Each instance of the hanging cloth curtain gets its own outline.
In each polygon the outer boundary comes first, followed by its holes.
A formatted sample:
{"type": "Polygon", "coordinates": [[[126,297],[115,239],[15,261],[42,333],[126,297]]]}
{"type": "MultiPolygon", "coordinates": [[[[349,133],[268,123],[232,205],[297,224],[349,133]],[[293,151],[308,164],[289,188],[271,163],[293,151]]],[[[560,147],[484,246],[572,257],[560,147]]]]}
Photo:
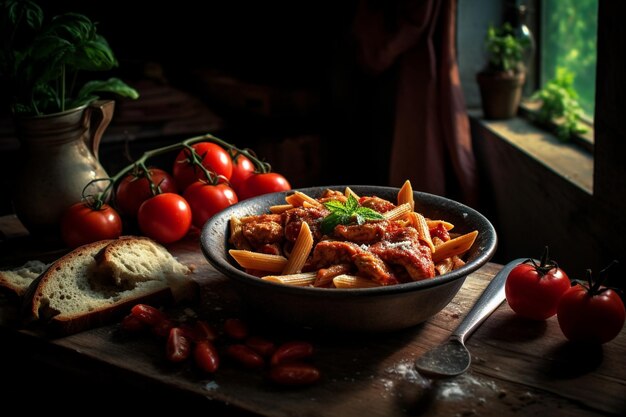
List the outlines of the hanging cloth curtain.
{"type": "Polygon", "coordinates": [[[476,206],[477,199],[475,158],[472,150],[469,124],[456,61],[455,37],[457,0],[411,0],[388,2],[360,0],[354,23],[354,34],[358,43],[361,64],[372,73],[381,73],[396,65],[398,74],[395,104],[395,121],[391,153],[389,179],[392,186],[400,186],[407,178],[412,182],[413,189],[458,199],[472,206],[476,206]]]}

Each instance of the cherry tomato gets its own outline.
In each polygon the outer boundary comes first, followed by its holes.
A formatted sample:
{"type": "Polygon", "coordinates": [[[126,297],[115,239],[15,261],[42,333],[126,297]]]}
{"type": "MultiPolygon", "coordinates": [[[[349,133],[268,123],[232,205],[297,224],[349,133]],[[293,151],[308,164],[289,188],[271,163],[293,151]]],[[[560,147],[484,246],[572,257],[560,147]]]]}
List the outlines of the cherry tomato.
{"type": "Polygon", "coordinates": [[[271,357],[271,364],[276,365],[280,363],[288,362],[309,357],[313,355],[313,347],[309,342],[294,341],[292,342],[287,342],[279,346],[271,357]]]}
{"type": "Polygon", "coordinates": [[[312,365],[304,363],[294,362],[285,362],[272,367],[269,373],[269,378],[274,382],[278,384],[294,386],[309,385],[317,382],[320,378],[320,373],[318,369],[312,365]]]}
{"type": "Polygon", "coordinates": [[[534,260],[528,260],[512,269],[507,278],[505,286],[505,292],[506,298],[512,310],[523,317],[535,320],[544,320],[556,314],[557,305],[560,298],[571,286],[570,281],[566,273],[553,262],[547,259],[547,247],[538,266],[534,260]]]}
{"type": "Polygon", "coordinates": [[[569,341],[588,343],[603,344],[612,340],[618,335],[623,327],[626,317],[625,307],[619,295],[614,291],[601,285],[601,281],[593,282],[591,271],[588,271],[588,287],[578,283],[569,289],[560,299],[557,309],[557,317],[559,325],[563,333],[569,341]]]}
{"type": "Polygon", "coordinates": [[[79,202],[74,204],[64,211],[61,221],[61,235],[62,239],[69,247],[74,248],[86,244],[101,240],[118,238],[122,233],[122,221],[117,211],[107,204],[103,204],[99,209],[95,209],[83,202],[79,202]]]}
{"type": "Polygon", "coordinates": [[[142,322],[151,327],[155,327],[168,320],[166,316],[161,311],[154,307],[146,304],[137,304],[131,308],[131,316],[134,316],[142,322]]]}
{"type": "Polygon", "coordinates": [[[168,359],[173,362],[181,362],[189,357],[191,350],[191,341],[185,336],[183,331],[178,327],[174,327],[170,330],[166,345],[166,355],[168,359]]]}
{"type": "Polygon", "coordinates": [[[237,154],[232,160],[233,165],[233,169],[231,177],[229,181],[233,189],[239,194],[241,186],[246,179],[254,173],[255,167],[253,163],[245,155],[241,154],[237,154]]]}
{"type": "Polygon", "coordinates": [[[264,194],[289,190],[291,189],[289,182],[280,174],[272,172],[273,173],[266,173],[254,174],[248,177],[240,188],[241,188],[238,195],[240,200],[245,199],[264,194]]]}
{"type": "Polygon", "coordinates": [[[249,347],[245,345],[241,344],[228,345],[225,351],[228,356],[246,368],[251,369],[260,369],[264,367],[264,361],[261,355],[249,347]]]}
{"type": "Polygon", "coordinates": [[[248,334],[248,327],[246,323],[242,320],[237,318],[230,318],[224,321],[223,329],[226,335],[233,339],[242,340],[246,338],[248,334]]]}
{"type": "Polygon", "coordinates": [[[172,193],[164,193],[155,196],[145,201],[140,207],[138,213],[138,223],[142,233],[160,243],[169,243],[177,241],[183,238],[191,228],[192,214],[190,206],[182,196],[172,193]]]}
{"type": "Polygon", "coordinates": [[[274,353],[275,349],[275,344],[271,341],[261,337],[255,336],[249,336],[245,341],[245,345],[247,346],[259,354],[264,357],[269,357],[274,353]]]}
{"type": "Polygon", "coordinates": [[[192,222],[195,227],[200,228],[205,224],[208,219],[218,212],[238,202],[237,196],[233,190],[228,185],[224,184],[211,185],[200,181],[196,181],[186,188],[183,196],[190,206],[192,214],[192,222]]]}
{"type": "Polygon", "coordinates": [[[213,373],[218,369],[220,361],[217,351],[214,345],[209,341],[201,341],[196,343],[193,351],[194,359],[196,364],[201,370],[206,372],[213,373]]]}
{"type": "MultiPolygon", "coordinates": [[[[192,146],[201,160],[204,167],[218,175],[223,175],[228,181],[231,177],[233,168],[230,156],[223,148],[216,144],[208,142],[200,142],[192,146]]],[[[199,179],[206,179],[203,171],[198,167],[190,163],[189,158],[191,157],[189,149],[184,149],[180,151],[175,160],[172,172],[180,192],[184,192],[189,185],[199,179]]]]}
{"type": "MultiPolygon", "coordinates": [[[[140,206],[145,201],[154,195],[151,189],[150,184],[144,171],[138,174],[130,173],[124,177],[117,187],[115,200],[117,208],[121,213],[129,216],[136,217],[140,206]]],[[[149,173],[153,184],[159,187],[161,193],[177,193],[177,188],[176,183],[171,175],[165,171],[157,168],[149,168],[149,173]]]]}
{"type": "Polygon", "coordinates": [[[132,314],[129,314],[123,318],[120,325],[123,330],[129,332],[138,332],[143,330],[148,326],[136,316],[132,314]]]}

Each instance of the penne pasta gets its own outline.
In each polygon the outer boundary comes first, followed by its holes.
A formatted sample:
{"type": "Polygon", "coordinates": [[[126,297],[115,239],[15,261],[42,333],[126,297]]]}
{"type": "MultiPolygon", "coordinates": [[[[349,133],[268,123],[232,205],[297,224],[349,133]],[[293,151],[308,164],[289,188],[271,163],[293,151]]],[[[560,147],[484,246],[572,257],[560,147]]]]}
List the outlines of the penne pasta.
{"type": "Polygon", "coordinates": [[[344,194],[347,197],[352,196],[358,201],[360,197],[349,187],[346,187],[344,194]]]}
{"type": "Polygon", "coordinates": [[[333,283],[336,288],[347,288],[345,289],[354,288],[367,288],[378,287],[381,285],[374,281],[367,278],[351,275],[343,274],[337,276],[333,278],[333,283]]]}
{"type": "Polygon", "coordinates": [[[308,286],[313,285],[315,281],[317,276],[317,272],[309,272],[305,273],[301,273],[285,275],[268,275],[261,278],[266,281],[274,282],[286,285],[299,286],[308,286]]]}
{"type": "Polygon", "coordinates": [[[435,268],[440,276],[441,275],[442,275],[453,270],[454,268],[454,263],[453,258],[445,258],[440,262],[435,264],[435,268]]]}
{"type": "Polygon", "coordinates": [[[397,220],[401,219],[409,213],[413,211],[409,203],[404,203],[387,212],[383,213],[383,217],[387,220],[391,221],[392,220],[397,220]]]}
{"type": "Polygon", "coordinates": [[[435,247],[435,251],[433,254],[433,262],[436,264],[440,262],[444,259],[465,253],[473,244],[478,234],[477,230],[472,232],[468,233],[449,240],[435,247]]]}
{"type": "Polygon", "coordinates": [[[290,274],[299,273],[306,262],[312,249],[314,240],[308,223],[302,222],[300,230],[291,252],[287,263],[282,271],[282,275],[286,275],[290,274]]]}
{"type": "Polygon", "coordinates": [[[437,228],[440,224],[448,231],[454,228],[454,224],[441,220],[428,220],[427,218],[426,222],[429,228],[429,229],[433,229],[437,228]]]}
{"type": "Polygon", "coordinates": [[[397,202],[398,206],[406,203],[410,204],[411,210],[413,211],[415,205],[413,195],[413,190],[410,181],[407,179],[399,191],[397,197],[397,202]]]}
{"type": "Polygon", "coordinates": [[[284,212],[293,208],[294,207],[290,204],[285,204],[281,205],[278,205],[270,206],[269,211],[274,214],[279,214],[284,212]]]}
{"type": "Polygon", "coordinates": [[[428,245],[431,250],[431,252],[435,252],[435,246],[431,238],[430,231],[425,219],[421,214],[412,211],[409,215],[413,226],[418,232],[419,239],[428,245]]]}
{"type": "Polygon", "coordinates": [[[288,261],[285,257],[278,255],[273,255],[244,250],[230,249],[229,253],[242,268],[278,273],[283,270],[288,261]]]}
{"type": "Polygon", "coordinates": [[[320,207],[322,204],[315,199],[299,191],[295,191],[294,193],[285,197],[286,202],[290,204],[295,207],[303,206],[303,203],[307,203],[313,207],[320,207]]]}

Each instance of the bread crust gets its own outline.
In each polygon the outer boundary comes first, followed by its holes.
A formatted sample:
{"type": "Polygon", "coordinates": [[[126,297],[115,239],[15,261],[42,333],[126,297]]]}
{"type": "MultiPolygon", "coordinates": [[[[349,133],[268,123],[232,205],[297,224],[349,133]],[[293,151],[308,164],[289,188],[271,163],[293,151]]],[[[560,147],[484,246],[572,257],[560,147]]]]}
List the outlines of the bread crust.
{"type": "MultiPolygon", "coordinates": [[[[119,239],[101,241],[82,246],[68,253],[56,261],[30,285],[24,298],[22,314],[27,322],[37,321],[44,322],[53,335],[68,335],[109,323],[120,318],[129,312],[132,306],[139,303],[149,303],[155,305],[171,304],[180,300],[181,292],[186,299],[198,295],[198,284],[183,273],[176,282],[161,278],[149,281],[137,280],[137,288],[116,287],[112,278],[108,276],[111,272],[110,262],[104,268],[99,265],[112,250],[127,247],[149,239],[142,237],[125,236],[119,239]],[[104,289],[111,288],[118,290],[110,296],[98,286],[101,281],[104,289]],[[64,311],[62,306],[69,306],[64,311]],[[110,244],[112,249],[107,251],[110,244]]],[[[157,245],[171,257],[171,261],[178,271],[190,271],[174,259],[164,247],[157,245]]]]}

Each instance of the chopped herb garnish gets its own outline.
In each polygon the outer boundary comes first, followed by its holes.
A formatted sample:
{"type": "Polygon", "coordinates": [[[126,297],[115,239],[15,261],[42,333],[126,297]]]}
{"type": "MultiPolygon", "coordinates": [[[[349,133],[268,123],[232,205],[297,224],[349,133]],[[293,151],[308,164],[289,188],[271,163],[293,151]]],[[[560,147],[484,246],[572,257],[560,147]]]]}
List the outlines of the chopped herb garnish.
{"type": "Polygon", "coordinates": [[[381,220],[385,219],[382,215],[374,210],[367,207],[360,206],[357,200],[350,194],[345,204],[342,203],[336,200],[332,200],[324,203],[324,206],[331,212],[321,221],[321,229],[323,234],[330,234],[338,224],[348,225],[354,223],[360,225],[364,223],[368,220],[381,220]]]}

